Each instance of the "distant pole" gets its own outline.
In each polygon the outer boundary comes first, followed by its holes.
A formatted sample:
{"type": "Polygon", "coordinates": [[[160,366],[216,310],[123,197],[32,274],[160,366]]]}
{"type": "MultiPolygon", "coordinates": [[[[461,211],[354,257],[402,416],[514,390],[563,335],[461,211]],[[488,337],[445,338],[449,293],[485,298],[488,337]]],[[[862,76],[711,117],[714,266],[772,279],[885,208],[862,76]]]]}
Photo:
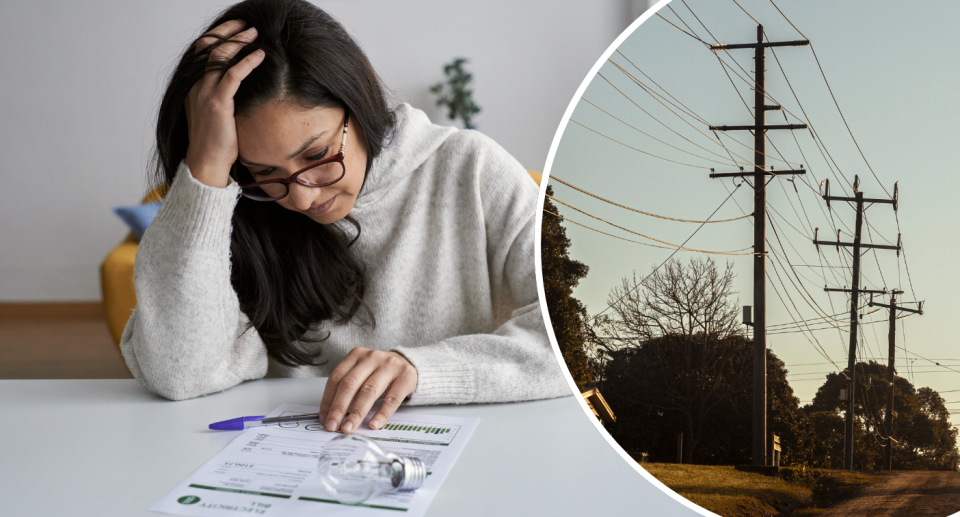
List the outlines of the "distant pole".
{"type": "Polygon", "coordinates": [[[871,298],[870,306],[888,307],[890,314],[889,318],[888,351],[888,360],[887,381],[888,395],[887,406],[884,421],[885,432],[886,436],[884,440],[882,465],[885,470],[892,470],[892,423],[894,408],[895,389],[894,382],[895,377],[896,335],[896,321],[898,311],[923,314],[922,307],[924,302],[920,302],[917,309],[912,309],[897,306],[896,295],[903,291],[892,291],[889,305],[873,302],[871,298]]]}
{"type": "Polygon", "coordinates": [[[857,307],[859,300],[860,260],[861,256],[860,252],[864,203],[863,193],[858,191],[855,195],[857,213],[856,218],[855,235],[853,245],[853,264],[851,298],[850,337],[848,353],[848,369],[849,375],[847,409],[845,417],[845,445],[844,466],[845,470],[852,470],[853,466],[855,396],[857,345],[858,328],[857,307]]]}
{"type": "Polygon", "coordinates": [[[855,197],[829,196],[829,183],[826,183],[826,192],[822,196],[829,206],[830,201],[854,202],[857,210],[854,241],[850,243],[839,242],[839,229],[837,241],[819,241],[815,229],[814,244],[818,246],[823,245],[835,245],[838,249],[842,246],[853,248],[853,253],[852,289],[824,288],[825,291],[849,292],[851,296],[850,323],[850,333],[848,365],[847,409],[845,417],[844,450],[844,470],[853,470],[855,397],[857,342],[859,323],[857,313],[860,294],[868,292],[886,294],[886,290],[861,290],[859,285],[860,275],[861,249],[887,249],[900,251],[900,237],[896,246],[865,244],[861,243],[863,218],[866,203],[881,203],[892,204],[896,210],[897,202],[896,187],[893,199],[865,199],[863,193],[858,190],[859,179],[855,177],[854,186],[855,197]]]}
{"type": "Polygon", "coordinates": [[[896,300],[896,294],[892,294],[890,299],[889,318],[888,351],[888,365],[887,376],[888,388],[887,392],[888,396],[886,412],[884,422],[885,432],[886,436],[884,441],[883,462],[883,468],[891,472],[892,468],[892,417],[894,409],[894,391],[895,348],[896,316],[897,311],[896,300]]]}

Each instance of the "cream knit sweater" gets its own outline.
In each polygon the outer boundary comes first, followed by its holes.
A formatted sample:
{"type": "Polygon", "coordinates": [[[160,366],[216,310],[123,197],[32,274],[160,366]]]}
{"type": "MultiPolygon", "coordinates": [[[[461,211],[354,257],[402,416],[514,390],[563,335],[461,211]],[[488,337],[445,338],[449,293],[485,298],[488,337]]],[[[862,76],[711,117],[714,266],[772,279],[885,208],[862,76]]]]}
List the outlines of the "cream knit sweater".
{"type": "MultiPolygon", "coordinates": [[[[240,192],[235,182],[222,189],[197,182],[182,163],[160,212],[145,233],[136,256],[135,277],[138,304],[123,333],[121,350],[133,375],[146,389],[170,399],[180,400],[225,390],[243,381],[270,376],[297,377],[325,377],[353,347],[399,351],[417,368],[419,382],[410,404],[491,402],[545,398],[570,393],[545,332],[536,286],[534,235],[538,190],[521,165],[493,141],[479,133],[432,125],[422,112],[404,104],[397,109],[398,124],[392,142],[373,163],[351,214],[363,228],[354,248],[366,268],[369,285],[364,301],[376,317],[375,327],[355,320],[343,324],[323,323],[331,337],[318,344],[299,344],[307,349],[322,350],[323,367],[286,367],[270,359],[255,328],[244,331],[248,322],[230,282],[231,217],[240,192]],[[504,321],[498,321],[502,300],[513,300],[504,321]]],[[[318,404],[323,387],[319,381],[316,390],[318,404]]]]}

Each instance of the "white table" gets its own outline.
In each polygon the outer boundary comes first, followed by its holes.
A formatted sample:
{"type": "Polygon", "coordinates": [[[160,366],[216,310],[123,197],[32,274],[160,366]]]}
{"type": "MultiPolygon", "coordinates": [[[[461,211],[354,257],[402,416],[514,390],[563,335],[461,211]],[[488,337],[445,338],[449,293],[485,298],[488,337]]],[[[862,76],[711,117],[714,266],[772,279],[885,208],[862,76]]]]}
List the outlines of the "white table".
{"type": "MultiPolygon", "coordinates": [[[[0,405],[4,420],[0,434],[0,514],[7,516],[123,516],[156,515],[145,510],[226,445],[237,433],[207,431],[207,423],[247,414],[264,414],[282,403],[317,405],[325,379],[268,379],[244,383],[223,393],[180,402],[169,402],[147,392],[132,380],[0,380],[0,405]]],[[[426,514],[434,516],[659,515],[698,515],[648,482],[609,447],[572,396],[549,400],[506,404],[413,407],[400,410],[417,413],[480,418],[478,427],[426,514]]]]}

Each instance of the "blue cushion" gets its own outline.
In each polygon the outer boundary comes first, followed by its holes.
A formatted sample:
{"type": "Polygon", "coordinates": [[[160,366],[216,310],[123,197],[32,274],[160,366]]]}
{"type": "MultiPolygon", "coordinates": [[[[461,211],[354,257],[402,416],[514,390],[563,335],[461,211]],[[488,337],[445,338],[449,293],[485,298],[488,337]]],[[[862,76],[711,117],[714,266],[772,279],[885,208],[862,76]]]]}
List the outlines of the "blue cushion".
{"type": "Polygon", "coordinates": [[[157,214],[163,201],[149,203],[140,205],[124,207],[114,207],[113,211],[127,224],[138,239],[142,237],[146,229],[157,214]]]}

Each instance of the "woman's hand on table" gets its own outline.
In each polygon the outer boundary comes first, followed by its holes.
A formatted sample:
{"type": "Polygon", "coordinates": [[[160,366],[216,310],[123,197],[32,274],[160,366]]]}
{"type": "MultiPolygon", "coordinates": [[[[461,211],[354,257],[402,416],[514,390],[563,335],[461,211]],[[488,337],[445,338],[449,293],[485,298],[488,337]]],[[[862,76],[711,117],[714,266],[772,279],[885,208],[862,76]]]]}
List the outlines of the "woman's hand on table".
{"type": "MultiPolygon", "coordinates": [[[[234,96],[242,80],[263,61],[265,55],[262,50],[256,50],[225,71],[210,70],[192,87],[185,101],[189,141],[185,161],[195,179],[209,186],[224,187],[228,185],[230,171],[238,156],[237,134],[234,113],[234,96]]],[[[233,58],[246,45],[254,41],[257,35],[256,28],[246,28],[242,20],[232,20],[219,25],[196,41],[195,48],[199,52],[221,40],[227,40],[212,50],[207,62],[225,62],[233,58]]]]}
{"type": "Polygon", "coordinates": [[[400,405],[417,388],[418,376],[416,368],[402,355],[396,352],[386,352],[357,347],[350,351],[329,376],[323,393],[319,412],[320,420],[329,431],[353,432],[357,429],[378,398],[384,398],[379,410],[372,418],[369,425],[371,429],[378,429],[388,421],[400,405]]]}

